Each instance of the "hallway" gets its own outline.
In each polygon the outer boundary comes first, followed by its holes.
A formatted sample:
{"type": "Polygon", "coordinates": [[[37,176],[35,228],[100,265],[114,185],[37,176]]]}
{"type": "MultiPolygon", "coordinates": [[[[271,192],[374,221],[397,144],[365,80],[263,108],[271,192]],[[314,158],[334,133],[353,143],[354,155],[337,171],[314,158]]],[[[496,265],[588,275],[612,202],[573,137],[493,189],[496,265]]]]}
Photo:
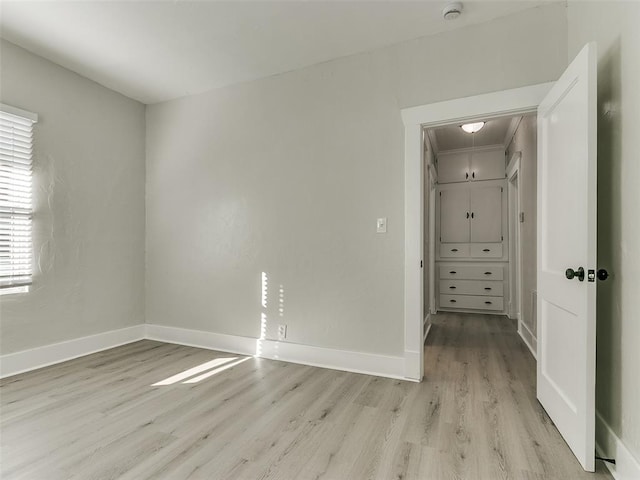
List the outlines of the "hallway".
{"type": "Polygon", "coordinates": [[[415,428],[422,431],[423,454],[431,458],[428,478],[511,478],[546,479],[611,478],[602,462],[598,462],[596,475],[585,473],[536,399],[535,390],[536,362],[516,332],[516,322],[503,316],[442,313],[432,317],[432,325],[425,349],[425,402],[429,407],[421,413],[415,428]]]}

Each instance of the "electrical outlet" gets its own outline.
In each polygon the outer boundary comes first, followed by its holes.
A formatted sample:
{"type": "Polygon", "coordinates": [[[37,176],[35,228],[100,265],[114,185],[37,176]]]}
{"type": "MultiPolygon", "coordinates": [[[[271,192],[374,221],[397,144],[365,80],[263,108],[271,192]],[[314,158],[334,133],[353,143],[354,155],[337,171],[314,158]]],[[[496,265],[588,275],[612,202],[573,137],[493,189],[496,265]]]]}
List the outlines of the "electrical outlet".
{"type": "Polygon", "coordinates": [[[278,340],[282,340],[286,339],[287,333],[287,325],[285,324],[279,324],[278,327],[278,340]]]}

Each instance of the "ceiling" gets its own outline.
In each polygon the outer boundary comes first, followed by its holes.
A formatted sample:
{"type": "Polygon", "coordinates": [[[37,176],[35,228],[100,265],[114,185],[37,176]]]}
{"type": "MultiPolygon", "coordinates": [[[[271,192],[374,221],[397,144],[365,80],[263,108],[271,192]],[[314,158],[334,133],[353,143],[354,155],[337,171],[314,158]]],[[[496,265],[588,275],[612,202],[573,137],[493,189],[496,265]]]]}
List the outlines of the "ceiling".
{"type": "Polygon", "coordinates": [[[441,14],[445,1],[301,1],[58,1],[13,1],[1,0],[0,36],[33,52],[127,96],[149,104],[297,69],[332,59],[374,49],[415,38],[490,20],[549,2],[541,1],[467,1],[462,16],[453,21],[443,21],[441,14]]]}
{"type": "MultiPolygon", "coordinates": [[[[434,150],[439,151],[443,151],[464,148],[486,146],[490,145],[505,144],[506,137],[510,129],[513,117],[503,117],[492,119],[487,121],[482,129],[474,134],[470,134],[463,131],[459,124],[445,126],[431,129],[430,139],[435,141],[434,150]]],[[[515,117],[516,121],[520,117],[515,117]]]]}

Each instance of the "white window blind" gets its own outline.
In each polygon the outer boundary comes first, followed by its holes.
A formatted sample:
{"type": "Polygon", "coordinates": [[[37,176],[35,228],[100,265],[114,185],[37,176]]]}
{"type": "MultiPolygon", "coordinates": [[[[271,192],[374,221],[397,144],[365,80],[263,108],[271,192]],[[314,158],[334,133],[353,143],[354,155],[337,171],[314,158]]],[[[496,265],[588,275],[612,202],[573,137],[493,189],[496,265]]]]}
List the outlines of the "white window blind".
{"type": "Polygon", "coordinates": [[[32,128],[37,118],[33,114],[0,104],[0,291],[31,284],[33,264],[32,227],[32,128]]]}

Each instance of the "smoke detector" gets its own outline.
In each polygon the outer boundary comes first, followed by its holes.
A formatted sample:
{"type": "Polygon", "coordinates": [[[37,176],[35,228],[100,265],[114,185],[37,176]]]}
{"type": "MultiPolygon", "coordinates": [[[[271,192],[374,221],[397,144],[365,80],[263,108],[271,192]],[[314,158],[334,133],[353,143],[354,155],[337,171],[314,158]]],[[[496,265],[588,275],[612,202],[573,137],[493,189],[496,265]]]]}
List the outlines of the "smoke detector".
{"type": "Polygon", "coordinates": [[[453,20],[459,17],[461,14],[463,7],[462,3],[458,2],[453,2],[447,4],[442,11],[443,18],[446,20],[453,20]]]}

